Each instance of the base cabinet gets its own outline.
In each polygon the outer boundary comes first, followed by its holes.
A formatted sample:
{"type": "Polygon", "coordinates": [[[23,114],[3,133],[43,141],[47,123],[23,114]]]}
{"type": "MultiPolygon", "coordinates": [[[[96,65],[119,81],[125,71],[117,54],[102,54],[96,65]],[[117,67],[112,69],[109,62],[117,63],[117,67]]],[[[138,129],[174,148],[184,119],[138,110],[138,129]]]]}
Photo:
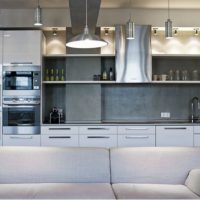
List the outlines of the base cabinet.
{"type": "Polygon", "coordinates": [[[40,146],[41,144],[40,139],[40,135],[3,135],[3,145],[6,146],[40,146]]]}
{"type": "Polygon", "coordinates": [[[186,147],[192,147],[194,142],[193,137],[193,126],[157,126],[156,129],[156,146],[169,146],[186,147]]]}
{"type": "Polygon", "coordinates": [[[52,135],[41,135],[41,145],[44,146],[49,146],[66,147],[74,147],[79,146],[78,137],[78,135],[74,135],[58,134],[54,135],[56,134],[52,135]]]}
{"type": "Polygon", "coordinates": [[[200,147],[200,126],[194,126],[194,146],[196,147],[200,147]]]}
{"type": "Polygon", "coordinates": [[[81,147],[104,147],[106,148],[117,147],[117,135],[79,135],[79,143],[81,147]]]}

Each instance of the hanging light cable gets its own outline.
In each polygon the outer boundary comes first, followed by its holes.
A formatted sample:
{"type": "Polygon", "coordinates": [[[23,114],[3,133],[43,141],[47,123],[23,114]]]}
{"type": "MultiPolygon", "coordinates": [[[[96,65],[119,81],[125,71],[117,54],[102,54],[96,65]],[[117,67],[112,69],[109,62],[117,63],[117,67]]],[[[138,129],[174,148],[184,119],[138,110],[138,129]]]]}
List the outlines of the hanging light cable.
{"type": "Polygon", "coordinates": [[[169,39],[173,37],[172,22],[170,19],[170,2],[169,1],[171,0],[168,0],[168,18],[166,22],[165,23],[165,35],[166,39],[169,39]]]}
{"type": "Polygon", "coordinates": [[[36,9],[35,10],[35,21],[34,26],[42,26],[43,24],[42,25],[42,21],[41,17],[42,19],[41,15],[42,11],[39,3],[39,0],[37,2],[38,4],[36,9]]]}
{"type": "Polygon", "coordinates": [[[83,33],[80,34],[76,36],[71,39],[70,39],[68,43],[66,43],[66,46],[73,48],[89,49],[90,48],[100,48],[107,45],[108,43],[102,39],[98,36],[94,34],[92,34],[89,30],[88,25],[88,21],[87,17],[88,13],[87,14],[88,10],[87,5],[87,0],[86,1],[86,12],[85,27],[83,33]]]}
{"type": "Polygon", "coordinates": [[[130,7],[129,12],[129,17],[130,17],[127,23],[126,24],[126,39],[134,39],[135,37],[135,25],[133,21],[132,20],[131,5],[131,0],[129,0],[129,9],[130,7]]]}

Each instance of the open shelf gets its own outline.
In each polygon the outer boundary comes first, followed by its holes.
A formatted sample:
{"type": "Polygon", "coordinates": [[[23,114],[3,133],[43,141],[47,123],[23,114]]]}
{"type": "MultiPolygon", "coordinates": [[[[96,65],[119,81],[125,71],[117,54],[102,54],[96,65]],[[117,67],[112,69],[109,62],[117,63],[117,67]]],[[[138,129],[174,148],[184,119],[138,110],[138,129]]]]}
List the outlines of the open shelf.
{"type": "Polygon", "coordinates": [[[152,54],[152,57],[200,57],[200,54],[152,54]]]}
{"type": "Polygon", "coordinates": [[[114,54],[50,54],[48,55],[44,55],[44,57],[113,57],[116,55],[114,54]]]}
{"type": "Polygon", "coordinates": [[[160,84],[200,84],[200,81],[151,81],[151,83],[160,84]]]}
{"type": "Polygon", "coordinates": [[[111,84],[116,83],[116,81],[43,81],[43,84],[111,84]]]}

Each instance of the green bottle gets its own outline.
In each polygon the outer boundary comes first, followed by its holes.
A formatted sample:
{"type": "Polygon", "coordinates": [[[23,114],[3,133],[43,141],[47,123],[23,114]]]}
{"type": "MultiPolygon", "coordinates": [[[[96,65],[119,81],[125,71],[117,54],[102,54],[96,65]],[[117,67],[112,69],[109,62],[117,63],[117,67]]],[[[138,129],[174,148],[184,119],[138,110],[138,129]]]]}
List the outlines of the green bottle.
{"type": "Polygon", "coordinates": [[[45,81],[49,81],[50,80],[49,77],[49,69],[47,67],[45,74],[45,81]]]}
{"type": "Polygon", "coordinates": [[[56,69],[56,75],[55,80],[58,81],[59,81],[59,71],[60,70],[56,69]]]}
{"type": "Polygon", "coordinates": [[[50,81],[54,81],[54,70],[52,68],[51,71],[50,81]]]}
{"type": "Polygon", "coordinates": [[[65,80],[64,75],[64,69],[61,69],[61,81],[64,81],[65,80]]]}

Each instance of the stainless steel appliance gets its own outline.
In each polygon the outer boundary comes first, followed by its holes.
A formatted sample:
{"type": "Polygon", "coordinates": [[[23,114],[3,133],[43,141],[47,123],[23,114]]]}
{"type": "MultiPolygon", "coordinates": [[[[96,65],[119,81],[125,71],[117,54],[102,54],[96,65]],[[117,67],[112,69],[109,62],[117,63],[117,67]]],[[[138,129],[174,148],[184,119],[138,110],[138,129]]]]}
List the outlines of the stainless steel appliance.
{"type": "Polygon", "coordinates": [[[3,99],[3,134],[40,134],[40,96],[23,96],[19,97],[13,96],[14,97],[8,96],[4,96],[3,99]]]}
{"type": "Polygon", "coordinates": [[[3,95],[7,96],[8,95],[40,95],[40,68],[39,66],[35,66],[31,64],[11,64],[13,65],[5,66],[3,68],[3,95]]]}
{"type": "Polygon", "coordinates": [[[151,46],[151,26],[147,25],[136,25],[135,28],[135,39],[132,40],[126,39],[126,31],[125,26],[121,25],[117,25],[115,31],[116,41],[115,45],[116,51],[116,81],[119,82],[147,82],[151,81],[152,73],[152,67],[151,46]]]}

